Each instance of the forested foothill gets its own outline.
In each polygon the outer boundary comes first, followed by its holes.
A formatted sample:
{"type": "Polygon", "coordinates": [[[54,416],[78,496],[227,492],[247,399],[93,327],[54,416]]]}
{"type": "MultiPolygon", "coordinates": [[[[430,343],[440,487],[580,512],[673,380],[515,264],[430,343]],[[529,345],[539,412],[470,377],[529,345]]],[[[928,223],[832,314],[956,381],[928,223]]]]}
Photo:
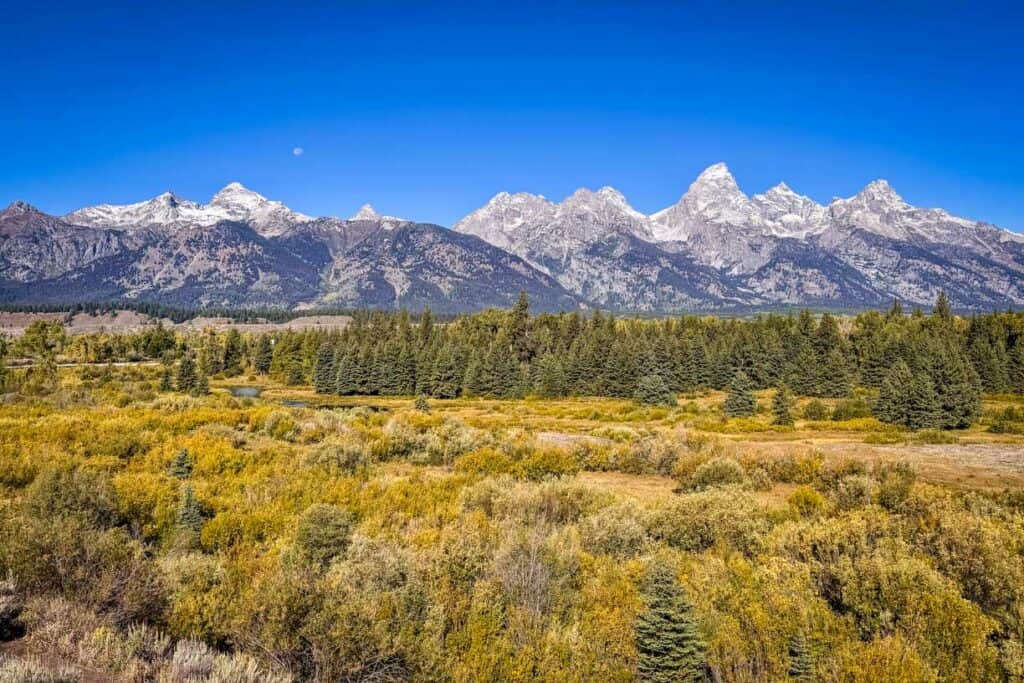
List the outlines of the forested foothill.
{"type": "Polygon", "coordinates": [[[633,319],[598,312],[532,315],[524,296],[515,307],[440,320],[428,313],[355,312],[344,330],[253,333],[230,329],[184,330],[155,325],[139,332],[68,335],[58,321],[41,321],[0,344],[0,681],[357,681],[1024,681],[1024,315],[1010,312],[958,317],[941,297],[933,310],[819,314],[633,319]]]}

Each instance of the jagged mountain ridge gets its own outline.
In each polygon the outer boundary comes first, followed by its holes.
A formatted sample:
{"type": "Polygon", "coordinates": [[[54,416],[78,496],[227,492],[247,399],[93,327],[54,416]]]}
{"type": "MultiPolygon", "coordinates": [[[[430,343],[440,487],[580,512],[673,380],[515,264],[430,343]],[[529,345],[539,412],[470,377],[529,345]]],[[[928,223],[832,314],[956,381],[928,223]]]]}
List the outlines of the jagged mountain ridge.
{"type": "Polygon", "coordinates": [[[319,305],[432,308],[449,311],[508,305],[521,288],[530,294],[538,311],[591,306],[641,312],[722,311],[797,305],[851,309],[884,305],[895,298],[911,304],[927,304],[945,289],[955,306],[969,310],[1024,305],[1024,238],[991,225],[909,205],[883,180],[871,182],[855,196],[821,205],[781,184],[757,195],[743,194],[725,164],[715,164],[700,174],[676,204],[647,216],[611,187],[580,189],[559,203],[531,193],[501,193],[449,229],[380,214],[368,203],[349,219],[309,217],[232,182],[204,205],[167,192],[142,203],[88,207],[56,218],[17,201],[0,213],[0,300],[30,303],[132,298],[188,305],[319,305]]]}
{"type": "Polygon", "coordinates": [[[475,235],[517,254],[598,305],[650,310],[673,309],[677,301],[634,289],[642,281],[655,290],[665,273],[665,261],[684,256],[715,273],[720,292],[730,292],[731,296],[708,296],[700,308],[713,310],[728,306],[735,293],[747,307],[798,305],[845,307],[879,306],[895,298],[916,305],[933,301],[939,290],[946,289],[957,306],[966,309],[1024,305],[1024,238],[989,224],[955,217],[940,209],[919,209],[908,204],[883,180],[873,181],[855,196],[821,205],[781,184],[751,198],[742,192],[724,163],[716,164],[703,171],[676,204],[647,216],[635,210],[611,187],[596,193],[580,190],[559,204],[538,195],[501,193],[455,225],[454,230],[475,235]],[[650,244],[649,259],[622,263],[613,277],[608,269],[613,265],[588,258],[593,249],[626,234],[650,244]],[[637,292],[628,302],[614,286],[586,286],[613,280],[637,292]]]}
{"type": "Polygon", "coordinates": [[[146,202],[119,207],[110,205],[73,212],[65,218],[47,215],[26,204],[16,202],[0,213],[0,301],[23,303],[60,303],[127,298],[188,306],[279,306],[324,305],[389,308],[430,306],[440,312],[467,311],[489,306],[511,306],[520,290],[529,292],[539,310],[561,310],[578,306],[580,301],[553,280],[518,257],[471,236],[455,233],[442,227],[378,215],[366,206],[351,221],[334,218],[311,219],[232,183],[205,206],[166,194],[146,202]]]}

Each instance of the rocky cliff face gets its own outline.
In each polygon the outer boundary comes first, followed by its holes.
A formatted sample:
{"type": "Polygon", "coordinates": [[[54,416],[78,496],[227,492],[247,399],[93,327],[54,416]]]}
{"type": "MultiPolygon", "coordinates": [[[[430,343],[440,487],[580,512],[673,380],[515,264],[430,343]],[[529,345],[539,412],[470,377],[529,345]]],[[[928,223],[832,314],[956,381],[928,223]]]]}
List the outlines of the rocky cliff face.
{"type": "Polygon", "coordinates": [[[855,196],[821,205],[782,184],[748,198],[722,163],[704,170],[675,205],[649,215],[639,212],[614,188],[580,189],[560,203],[529,193],[500,194],[449,229],[379,214],[368,204],[349,219],[309,217],[232,182],[203,205],[169,193],[135,204],[94,206],[56,218],[17,201],[0,213],[0,302],[73,302],[124,297],[193,306],[314,305],[432,308],[449,312],[508,305],[524,289],[539,311],[591,306],[641,312],[722,311],[796,305],[843,308],[881,306],[894,299],[927,306],[944,289],[955,306],[973,310],[1024,305],[1024,237],[987,224],[909,205],[883,180],[872,182],[855,196]]]}
{"type": "Polygon", "coordinates": [[[9,302],[52,303],[123,298],[163,302],[182,306],[331,305],[358,307],[432,307],[439,311],[465,311],[482,307],[511,305],[520,290],[528,291],[540,311],[578,307],[580,300],[563,289],[557,282],[518,257],[476,238],[440,228],[376,214],[368,205],[350,220],[309,218],[233,183],[224,188],[205,206],[167,193],[146,202],[122,206],[106,205],[75,211],[63,218],[47,215],[19,202],[0,212],[0,300],[9,302]]]}
{"type": "Polygon", "coordinates": [[[704,309],[806,305],[854,308],[880,305],[895,298],[911,304],[930,304],[944,288],[957,307],[985,309],[1024,304],[1024,237],[981,222],[957,218],[940,209],[921,209],[907,204],[884,180],[874,181],[855,196],[821,205],[782,184],[749,198],[741,191],[725,164],[716,164],[703,171],[677,203],[648,216],[633,210],[619,193],[608,187],[596,193],[580,190],[560,204],[528,194],[502,194],[455,225],[455,230],[475,235],[520,256],[557,279],[566,288],[600,305],[639,310],[674,311],[681,305],[704,309]],[[700,280],[704,292],[684,293],[684,286],[668,283],[678,267],[700,280]]]}

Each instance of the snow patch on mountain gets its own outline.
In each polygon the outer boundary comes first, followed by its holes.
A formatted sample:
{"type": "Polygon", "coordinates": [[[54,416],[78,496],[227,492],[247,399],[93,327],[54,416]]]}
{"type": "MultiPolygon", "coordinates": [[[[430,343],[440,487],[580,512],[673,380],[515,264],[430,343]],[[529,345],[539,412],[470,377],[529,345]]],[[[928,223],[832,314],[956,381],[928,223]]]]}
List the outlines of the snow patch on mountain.
{"type": "Polygon", "coordinates": [[[200,204],[167,192],[146,201],[123,205],[106,204],[80,209],[67,214],[64,218],[69,223],[93,227],[128,230],[151,228],[177,228],[182,229],[206,227],[224,221],[246,222],[263,236],[279,235],[292,225],[312,219],[309,216],[293,211],[280,202],[270,200],[233,181],[216,193],[208,204],[200,204]]]}

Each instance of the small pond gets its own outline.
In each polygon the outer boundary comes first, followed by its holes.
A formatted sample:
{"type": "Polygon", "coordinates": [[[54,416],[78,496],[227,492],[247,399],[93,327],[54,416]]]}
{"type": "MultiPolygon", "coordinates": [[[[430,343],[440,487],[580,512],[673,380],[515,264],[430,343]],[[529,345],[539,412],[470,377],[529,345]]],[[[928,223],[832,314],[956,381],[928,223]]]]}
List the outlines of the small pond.
{"type": "Polygon", "coordinates": [[[250,386],[229,386],[227,388],[231,395],[237,397],[241,397],[254,398],[259,397],[263,390],[262,388],[250,386]]]}

